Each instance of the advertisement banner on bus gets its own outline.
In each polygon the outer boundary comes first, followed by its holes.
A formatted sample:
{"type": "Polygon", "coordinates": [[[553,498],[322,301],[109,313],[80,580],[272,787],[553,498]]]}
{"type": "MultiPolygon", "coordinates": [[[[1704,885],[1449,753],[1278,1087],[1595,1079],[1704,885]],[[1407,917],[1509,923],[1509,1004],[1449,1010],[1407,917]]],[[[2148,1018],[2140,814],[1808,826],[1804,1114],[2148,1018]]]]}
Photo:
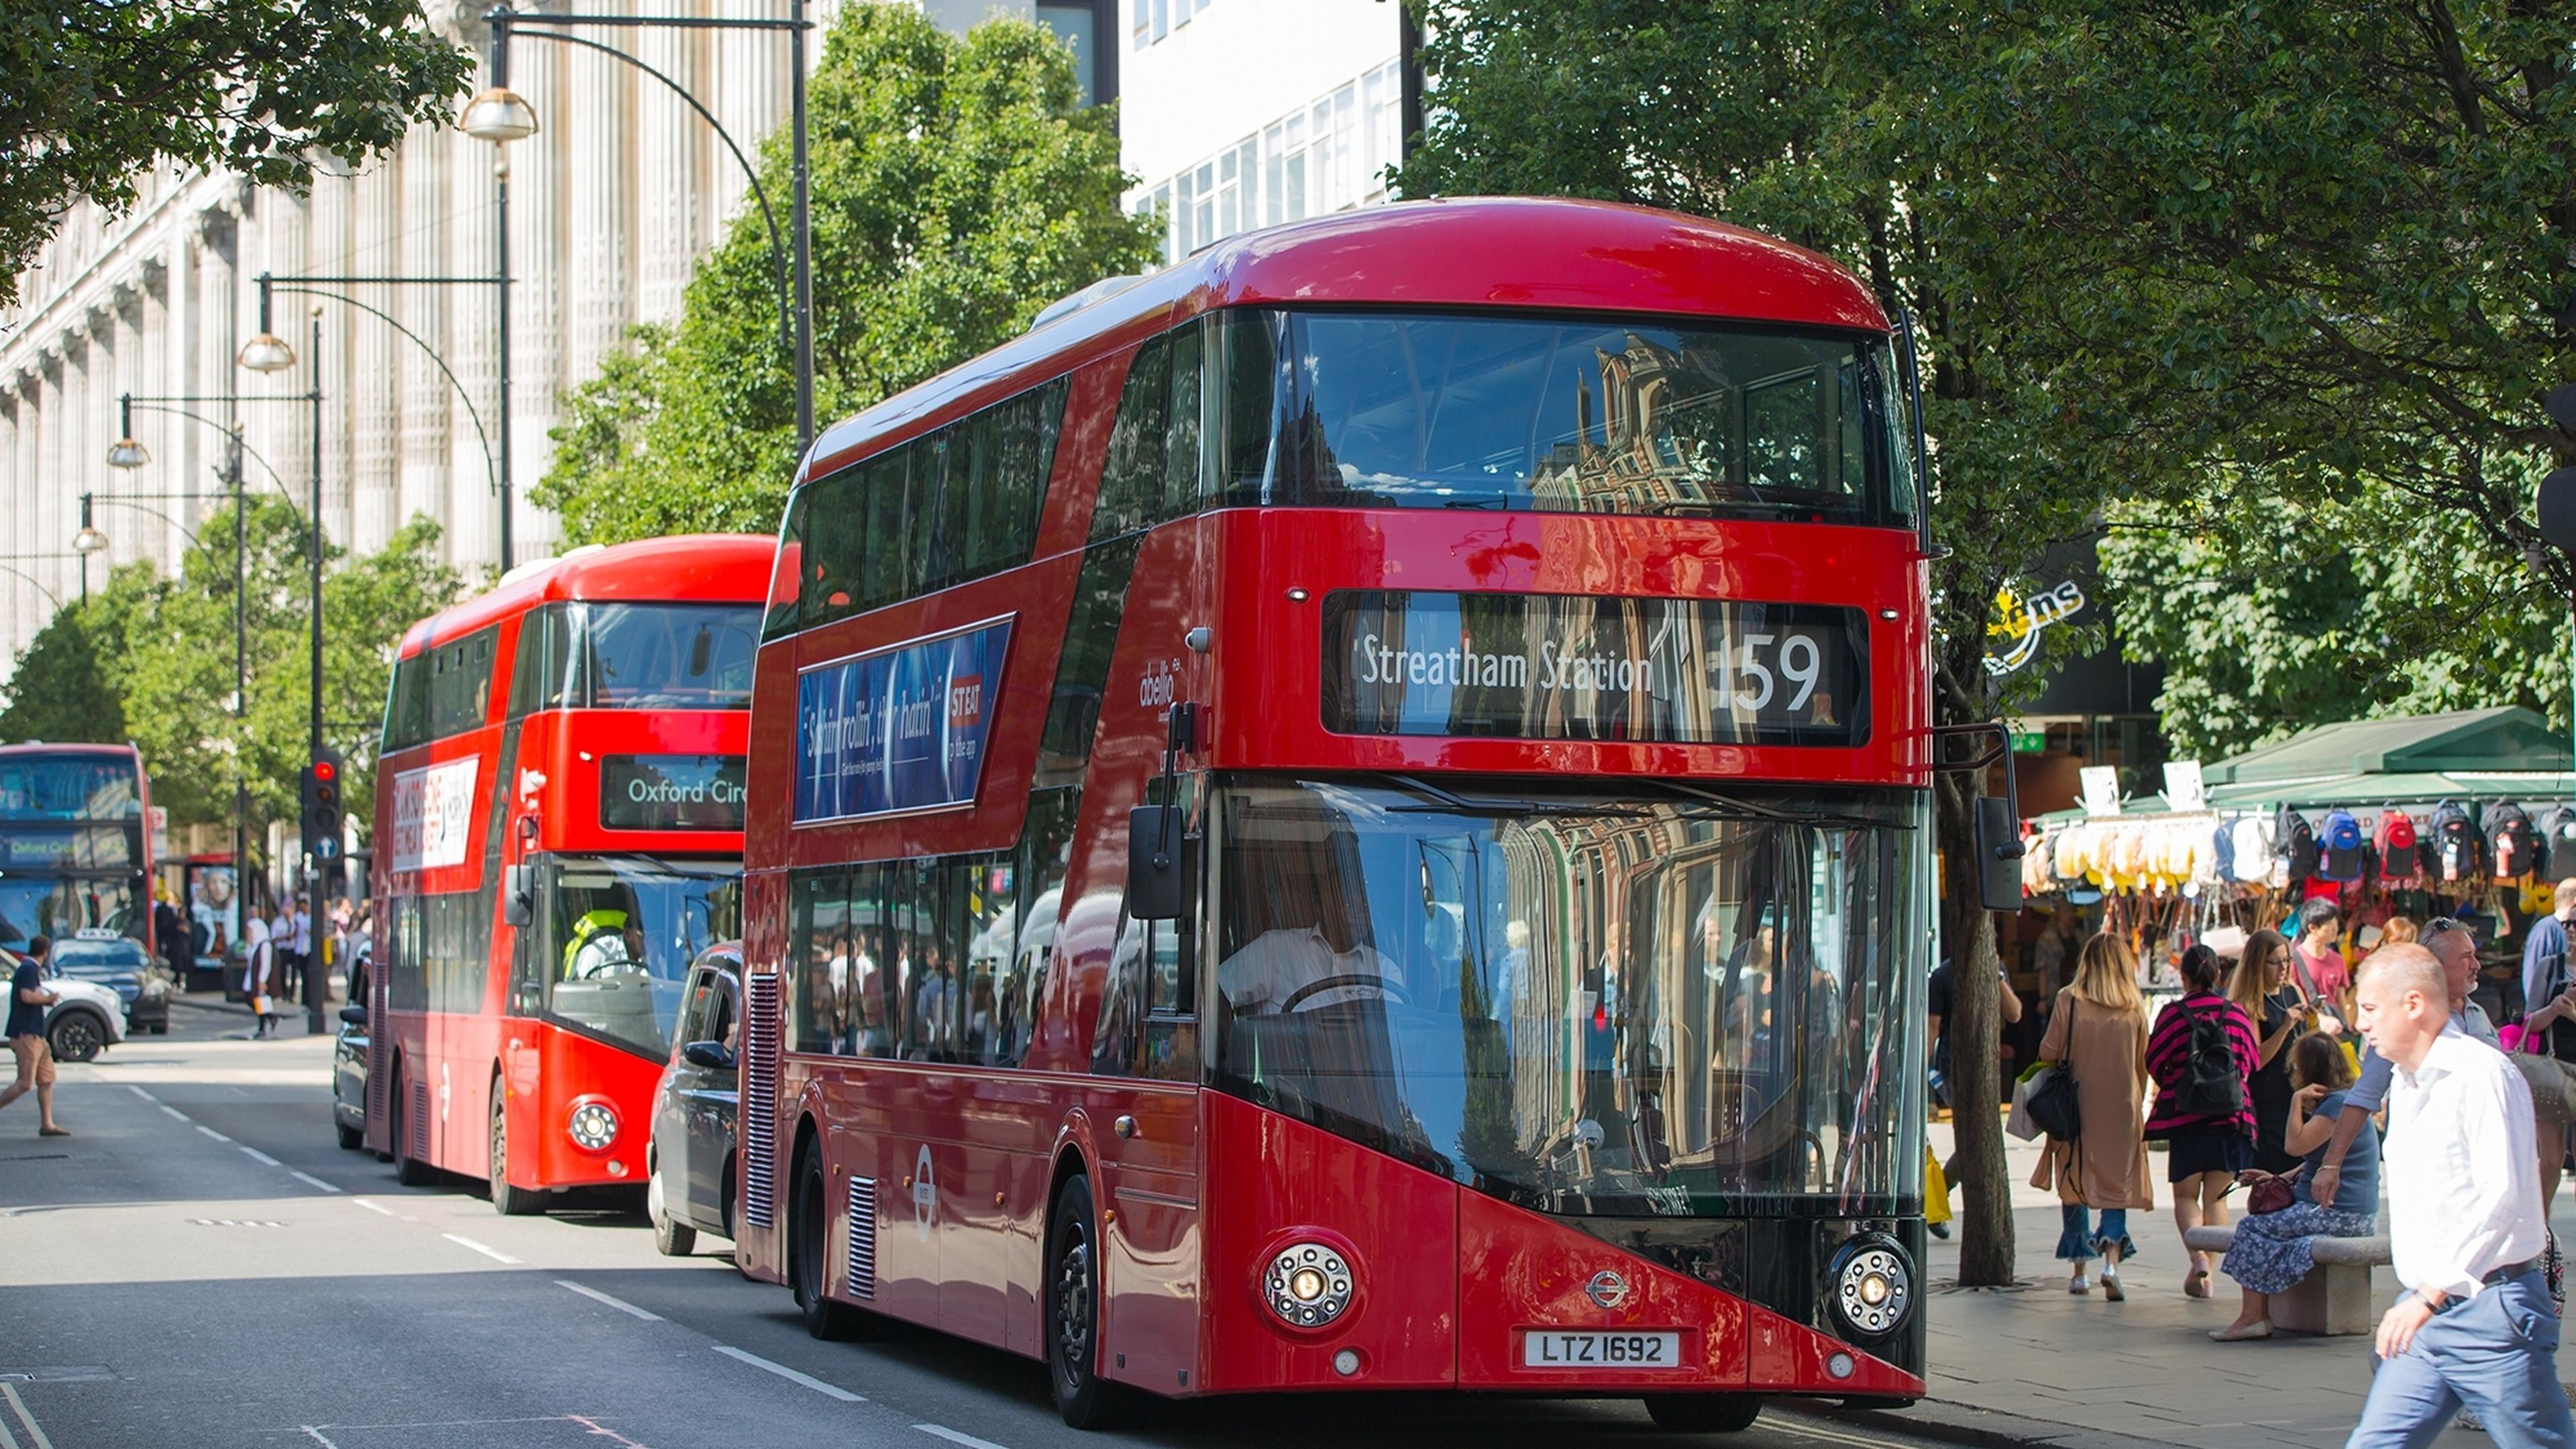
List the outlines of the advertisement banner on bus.
{"type": "Polygon", "coordinates": [[[799,824],[971,805],[980,783],[991,702],[999,688],[1013,622],[1007,617],[811,668],[798,680],[798,760],[793,819],[799,824]]]}
{"type": "Polygon", "coordinates": [[[1325,725],[1338,733],[1729,744],[1858,745],[1867,740],[1867,626],[1862,611],[1848,607],[1739,601],[1341,590],[1327,597],[1323,614],[1325,725]]]}
{"type": "Polygon", "coordinates": [[[466,857],[479,759],[469,758],[397,773],[393,788],[394,811],[391,870],[405,872],[459,865],[466,857]]]}

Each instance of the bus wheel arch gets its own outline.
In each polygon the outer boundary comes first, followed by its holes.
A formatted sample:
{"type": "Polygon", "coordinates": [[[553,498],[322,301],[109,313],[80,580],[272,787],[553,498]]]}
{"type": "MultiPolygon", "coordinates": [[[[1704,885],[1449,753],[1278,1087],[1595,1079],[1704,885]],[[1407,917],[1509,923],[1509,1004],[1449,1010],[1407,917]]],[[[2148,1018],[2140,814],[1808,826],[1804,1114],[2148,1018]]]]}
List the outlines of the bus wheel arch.
{"type": "Polygon", "coordinates": [[[551,1196],[547,1191],[517,1188],[509,1182],[509,1161],[506,1084],[501,1067],[496,1063],[491,1074],[488,1114],[489,1129],[488,1176],[491,1203],[497,1213],[507,1216],[533,1215],[544,1212],[551,1196]]]}
{"type": "Polygon", "coordinates": [[[808,1333],[817,1340],[834,1341],[857,1337],[861,1320],[856,1310],[828,1298],[829,1189],[819,1136],[811,1116],[801,1115],[794,1138],[793,1172],[787,1228],[786,1276],[808,1333]]]}
{"type": "Polygon", "coordinates": [[[1104,1355],[1104,1316],[1098,1214],[1084,1158],[1078,1148],[1069,1147],[1058,1155],[1049,1201],[1040,1292],[1042,1350],[1054,1402],[1067,1425],[1084,1431],[1111,1428],[1121,1421],[1129,1405],[1124,1389],[1101,1378],[1098,1369],[1104,1355]]]}

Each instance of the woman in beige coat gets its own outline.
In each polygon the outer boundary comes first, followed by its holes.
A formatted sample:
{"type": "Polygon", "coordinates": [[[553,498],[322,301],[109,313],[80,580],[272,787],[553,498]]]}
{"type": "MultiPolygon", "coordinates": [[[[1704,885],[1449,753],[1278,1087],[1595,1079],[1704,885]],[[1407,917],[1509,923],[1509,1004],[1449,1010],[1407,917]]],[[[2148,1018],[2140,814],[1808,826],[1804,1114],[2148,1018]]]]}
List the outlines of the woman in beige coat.
{"type": "Polygon", "coordinates": [[[2072,983],[2059,993],[2038,1056],[2044,1062],[2066,1064],[2077,1084],[2080,1131],[2074,1142],[2051,1139],[2031,1183],[2038,1188],[2056,1187],[2062,1205],[2063,1229],[2056,1256],[2074,1263],[2069,1292],[2088,1293],[2087,1264],[2098,1253],[2103,1259],[2101,1279],[2106,1297],[2117,1302],[2125,1296],[2116,1271],[2122,1258],[2135,1250],[2125,1230],[2128,1209],[2153,1210],[2154,1203],[2143,1134],[2143,1104],[2149,1079],[2145,1057],[2150,1028],[2137,984],[2135,958],[2121,939],[2103,932],[2085,942],[2072,983]],[[2088,1208],[2101,1211],[2098,1232],[2089,1220],[2088,1208]]]}

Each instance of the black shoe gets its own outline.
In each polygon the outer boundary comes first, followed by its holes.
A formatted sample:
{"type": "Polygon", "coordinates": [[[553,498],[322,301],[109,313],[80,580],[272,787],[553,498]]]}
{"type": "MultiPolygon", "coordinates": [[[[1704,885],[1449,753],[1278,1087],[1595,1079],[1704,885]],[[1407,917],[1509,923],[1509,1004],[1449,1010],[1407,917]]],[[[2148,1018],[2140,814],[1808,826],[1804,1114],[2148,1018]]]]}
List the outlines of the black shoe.
{"type": "Polygon", "coordinates": [[[1931,1236],[1937,1239],[1948,1240],[1951,1236],[1951,1229],[1947,1223],[1932,1223],[1927,1225],[1931,1236]]]}

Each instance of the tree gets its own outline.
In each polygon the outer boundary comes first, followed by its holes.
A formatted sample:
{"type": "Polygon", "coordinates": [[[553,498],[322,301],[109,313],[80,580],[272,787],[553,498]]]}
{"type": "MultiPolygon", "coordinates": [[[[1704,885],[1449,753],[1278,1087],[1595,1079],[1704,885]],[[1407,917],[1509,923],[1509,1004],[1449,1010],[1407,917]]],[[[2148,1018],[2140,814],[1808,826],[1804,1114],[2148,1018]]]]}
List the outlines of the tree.
{"type": "MultiPolygon", "coordinates": [[[[297,807],[296,776],[309,757],[309,533],[294,506],[270,494],[245,497],[247,698],[238,723],[228,707],[234,687],[234,559],[230,505],[215,511],[201,531],[207,542],[186,551],[178,578],[157,585],[147,607],[134,611],[126,640],[129,729],[152,763],[156,798],[182,823],[229,820],[236,761],[242,770],[255,819],[290,817],[297,807]]],[[[373,755],[394,652],[407,626],[450,601],[460,581],[437,557],[438,524],[416,515],[376,554],[350,559],[327,547],[324,587],[325,740],[348,756],[349,773],[343,793],[350,815],[364,826],[371,812],[373,755]]]]}
{"type": "Polygon", "coordinates": [[[344,0],[302,5],[287,0],[196,0],[192,3],[19,5],[0,8],[0,305],[15,302],[19,277],[74,202],[86,199],[115,214],[134,204],[137,180],[164,159],[189,167],[231,169],[263,185],[302,189],[309,184],[317,152],[354,159],[391,149],[415,123],[444,120],[470,73],[471,59],[429,25],[418,0],[344,0]]]}
{"type": "Polygon", "coordinates": [[[124,705],[124,636],[131,615],[152,589],[151,566],[138,563],[116,570],[99,596],[60,609],[17,655],[6,688],[7,706],[0,709],[0,742],[26,741],[120,743],[128,741],[124,705]]]}
{"type": "MultiPolygon", "coordinates": [[[[1141,269],[1154,256],[1155,223],[1121,213],[1114,110],[1082,107],[1071,53],[1047,31],[1026,22],[995,19],[953,38],[911,7],[866,3],[846,7],[830,33],[810,91],[816,411],[825,418],[852,413],[1019,334],[1044,304],[1110,274],[1141,269]]],[[[674,328],[638,328],[593,381],[567,399],[553,466],[531,496],[562,514],[568,538],[600,542],[702,529],[771,530],[797,463],[792,362],[781,350],[776,272],[764,223],[753,207],[699,265],[674,328]]],[[[762,146],[763,183],[774,198],[787,195],[789,150],[783,136],[762,146]]]]}

